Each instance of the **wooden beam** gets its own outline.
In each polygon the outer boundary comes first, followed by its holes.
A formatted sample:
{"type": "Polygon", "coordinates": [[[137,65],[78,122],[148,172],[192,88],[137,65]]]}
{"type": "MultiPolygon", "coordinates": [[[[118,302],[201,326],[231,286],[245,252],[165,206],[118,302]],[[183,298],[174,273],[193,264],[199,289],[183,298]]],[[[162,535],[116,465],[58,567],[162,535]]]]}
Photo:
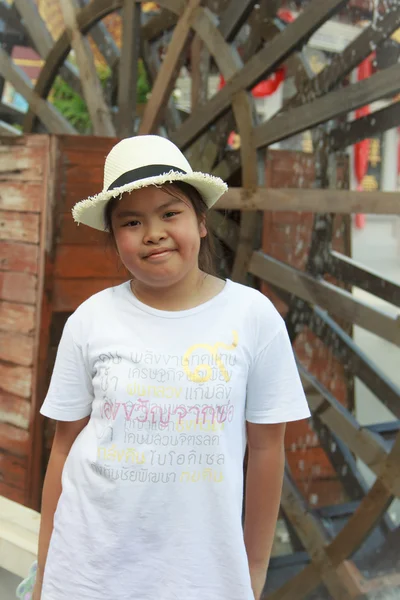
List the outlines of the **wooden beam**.
{"type": "MultiPolygon", "coordinates": [[[[359,212],[369,214],[400,214],[400,192],[361,192],[345,190],[327,189],[306,189],[288,188],[278,189],[259,187],[255,191],[242,188],[232,187],[218,201],[213,207],[217,209],[223,209],[249,211],[297,211],[317,213],[324,213],[351,214],[359,212]]],[[[226,172],[222,170],[214,170],[213,172],[221,176],[226,176],[226,172]]]]}
{"type": "Polygon", "coordinates": [[[382,370],[372,361],[368,357],[352,339],[325,311],[314,305],[304,319],[308,327],[332,352],[336,359],[340,361],[354,376],[359,378],[384,405],[400,419],[400,388],[384,374],[382,370]]]}
{"type": "Polygon", "coordinates": [[[281,114],[275,118],[260,125],[254,130],[254,139],[257,147],[265,147],[277,141],[287,138],[356,109],[384,97],[394,95],[400,91],[400,65],[397,64],[375,74],[369,78],[335,91],[315,100],[309,104],[303,105],[281,114]]]}
{"type": "Polygon", "coordinates": [[[63,118],[53,106],[37,96],[32,88],[31,81],[24,72],[18,66],[14,65],[11,59],[4,50],[0,47],[0,72],[3,76],[27,101],[30,105],[32,111],[43,123],[51,133],[67,133],[74,134],[76,131],[73,126],[69,124],[67,120],[63,118]]]}
{"type": "Polygon", "coordinates": [[[400,102],[396,101],[387,107],[360,118],[344,124],[333,130],[330,134],[330,151],[337,152],[362,140],[382,133],[390,129],[400,126],[400,102]]]}
{"type": "Polygon", "coordinates": [[[359,263],[349,257],[332,250],[327,266],[329,273],[341,281],[348,284],[353,285],[370,293],[396,306],[400,307],[400,286],[394,282],[383,278],[382,276],[359,263]]]}
{"type": "Polygon", "coordinates": [[[254,275],[312,304],[318,305],[332,314],[349,322],[357,325],[395,344],[400,346],[400,321],[355,298],[350,293],[323,280],[318,280],[306,273],[298,270],[258,251],[253,254],[248,270],[254,275]]]}
{"type": "Polygon", "coordinates": [[[151,95],[146,107],[145,113],[139,128],[139,135],[155,132],[162,118],[162,112],[169,97],[179,73],[179,68],[188,42],[188,38],[200,4],[201,0],[189,0],[184,12],[176,25],[171,41],[157,77],[154,83],[151,95]]]}
{"type": "Polygon", "coordinates": [[[227,111],[231,103],[232,96],[243,90],[248,90],[264,77],[266,77],[297,48],[307,41],[310,36],[326,21],[342,7],[346,4],[346,0],[326,0],[322,3],[318,0],[313,0],[304,10],[293,23],[289,25],[280,35],[276,37],[248,61],[245,66],[226,83],[225,87],[212,98],[202,107],[197,110],[195,115],[190,116],[172,138],[177,145],[184,149],[197,137],[202,133],[223,114],[227,111]]]}
{"type": "Polygon", "coordinates": [[[70,40],[71,46],[74,50],[77,64],[80,74],[81,82],[83,93],[91,119],[94,135],[115,136],[115,130],[112,121],[110,112],[103,98],[103,91],[99,80],[97,74],[91,50],[87,40],[83,36],[80,32],[76,16],[75,0],[60,0],[60,5],[63,13],[67,34],[70,40]]]}
{"type": "MultiPolygon", "coordinates": [[[[120,57],[120,51],[112,36],[109,32],[105,24],[100,22],[90,29],[90,36],[110,68],[112,69],[116,68],[118,62],[120,57]]],[[[88,0],[79,0],[79,6],[83,8],[88,4],[88,0]]]]}
{"type": "MultiPolygon", "coordinates": [[[[51,51],[54,44],[52,37],[40,15],[35,0],[14,0],[14,4],[23,20],[25,28],[37,51],[43,60],[46,60],[51,51]]],[[[60,67],[60,74],[65,81],[76,91],[80,94],[81,90],[79,76],[76,69],[68,62],[60,67]]]]}
{"type": "Polygon", "coordinates": [[[256,4],[256,0],[231,0],[227,8],[221,16],[219,28],[222,35],[228,42],[231,42],[235,37],[247,19],[256,4]]]}
{"type": "Polygon", "coordinates": [[[118,91],[118,102],[117,133],[119,137],[127,137],[133,135],[134,131],[137,89],[138,65],[140,46],[141,5],[128,0],[124,0],[122,10],[122,48],[119,66],[118,91]]]}
{"type": "Polygon", "coordinates": [[[390,37],[390,36],[400,25],[400,5],[396,8],[391,8],[383,17],[378,24],[372,24],[366,28],[345,48],[343,52],[334,56],[328,65],[321,72],[311,79],[305,80],[297,94],[284,105],[284,111],[303,104],[312,102],[314,99],[323,95],[330,91],[341,81],[363,60],[371,54],[371,49],[375,48],[390,37]]]}
{"type": "Polygon", "coordinates": [[[0,121],[0,134],[5,136],[9,135],[10,136],[17,136],[21,135],[21,131],[18,129],[1,120],[0,121]]]}
{"type": "Polygon", "coordinates": [[[298,369],[303,381],[312,386],[316,393],[307,394],[308,404],[313,414],[317,414],[319,419],[341,440],[345,443],[347,447],[371,469],[375,474],[379,475],[381,467],[387,456],[387,445],[381,437],[371,432],[366,428],[361,426],[349,411],[330,393],[328,389],[324,386],[298,362],[298,369]]]}

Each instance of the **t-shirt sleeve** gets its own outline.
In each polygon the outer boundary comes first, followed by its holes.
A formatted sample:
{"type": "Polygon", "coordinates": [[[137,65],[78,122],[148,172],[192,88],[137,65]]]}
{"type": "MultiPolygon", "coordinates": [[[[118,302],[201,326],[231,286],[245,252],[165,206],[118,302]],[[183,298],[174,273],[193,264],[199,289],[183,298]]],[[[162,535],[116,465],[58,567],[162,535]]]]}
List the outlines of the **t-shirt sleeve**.
{"type": "Polygon", "coordinates": [[[74,340],[69,323],[67,321],[59,344],[54,368],[48,392],[40,412],[49,418],[62,421],[73,421],[81,419],[87,416],[91,413],[94,395],[91,377],[80,345],[74,340]]]}
{"type": "Polygon", "coordinates": [[[304,419],[309,417],[310,413],[303,389],[286,327],[283,321],[278,330],[272,339],[255,357],[250,368],[247,387],[246,420],[253,423],[267,424],[280,423],[304,419]]]}

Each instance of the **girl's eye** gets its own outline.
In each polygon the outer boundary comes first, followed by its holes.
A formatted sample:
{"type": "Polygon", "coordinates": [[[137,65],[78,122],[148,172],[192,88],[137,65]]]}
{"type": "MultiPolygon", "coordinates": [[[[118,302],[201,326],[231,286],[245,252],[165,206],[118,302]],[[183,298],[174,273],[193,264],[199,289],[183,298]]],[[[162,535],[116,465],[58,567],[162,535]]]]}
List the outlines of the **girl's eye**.
{"type": "Polygon", "coordinates": [[[166,218],[170,218],[174,216],[179,214],[178,212],[174,211],[168,211],[168,212],[164,214],[165,219],[166,218]]]}
{"type": "Polygon", "coordinates": [[[140,224],[140,222],[136,220],[132,220],[123,225],[125,227],[135,227],[140,224]]]}

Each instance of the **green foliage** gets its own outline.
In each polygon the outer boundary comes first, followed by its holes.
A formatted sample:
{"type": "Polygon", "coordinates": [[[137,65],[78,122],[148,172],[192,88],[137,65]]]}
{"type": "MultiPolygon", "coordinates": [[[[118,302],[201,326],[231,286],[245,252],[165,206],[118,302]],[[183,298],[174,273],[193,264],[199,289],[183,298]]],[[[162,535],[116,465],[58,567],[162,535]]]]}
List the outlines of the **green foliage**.
{"type": "MultiPolygon", "coordinates": [[[[91,130],[91,122],[89,112],[84,99],[67,84],[61,77],[57,77],[54,83],[49,99],[57,109],[76,129],[80,134],[88,134],[91,130]]],[[[137,103],[146,103],[148,95],[150,91],[150,87],[142,60],[139,60],[138,67],[137,96],[137,103]]],[[[102,66],[98,68],[98,75],[104,90],[111,77],[111,70],[107,67],[102,66]]]]}

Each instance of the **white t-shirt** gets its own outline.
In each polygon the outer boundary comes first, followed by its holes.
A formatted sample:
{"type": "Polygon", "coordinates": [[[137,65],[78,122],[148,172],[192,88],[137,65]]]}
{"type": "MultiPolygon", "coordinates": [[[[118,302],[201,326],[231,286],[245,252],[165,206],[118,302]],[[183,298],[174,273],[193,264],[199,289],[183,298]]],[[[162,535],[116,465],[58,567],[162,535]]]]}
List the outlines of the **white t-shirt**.
{"type": "Polygon", "coordinates": [[[141,303],[132,293],[128,282],[92,296],[68,319],[59,346],[51,383],[41,413],[59,421],[74,421],[90,415],[90,421],[76,439],[67,458],[62,477],[62,491],[56,512],[44,577],[42,600],[253,600],[242,528],[243,462],[246,443],[245,420],[255,423],[277,423],[307,418],[309,414],[284,322],[268,299],[259,292],[228,280],[223,290],[210,301],[189,310],[170,312],[157,310],[141,303]]]}

